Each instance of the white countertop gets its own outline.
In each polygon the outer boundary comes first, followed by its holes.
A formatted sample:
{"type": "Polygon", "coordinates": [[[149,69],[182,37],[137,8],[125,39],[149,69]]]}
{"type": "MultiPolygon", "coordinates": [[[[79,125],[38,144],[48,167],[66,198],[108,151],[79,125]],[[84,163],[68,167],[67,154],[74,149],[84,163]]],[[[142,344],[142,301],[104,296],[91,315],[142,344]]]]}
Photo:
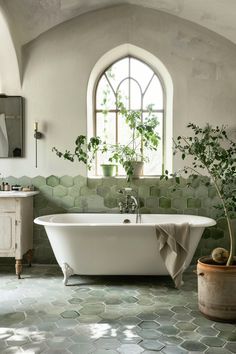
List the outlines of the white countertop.
{"type": "Polygon", "coordinates": [[[39,191],[26,191],[28,192],[22,191],[0,191],[0,198],[21,198],[30,197],[39,194],[39,191]]]}

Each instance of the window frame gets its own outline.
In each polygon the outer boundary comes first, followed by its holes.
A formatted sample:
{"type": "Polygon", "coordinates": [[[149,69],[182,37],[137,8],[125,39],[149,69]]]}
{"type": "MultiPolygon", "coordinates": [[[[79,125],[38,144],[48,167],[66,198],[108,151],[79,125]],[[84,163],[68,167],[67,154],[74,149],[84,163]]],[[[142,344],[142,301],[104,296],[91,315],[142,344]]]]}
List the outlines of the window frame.
{"type": "MultiPolygon", "coordinates": [[[[128,55],[130,55],[142,61],[151,67],[153,71],[157,74],[162,84],[164,95],[165,124],[163,128],[165,142],[164,151],[164,159],[163,161],[164,169],[167,169],[171,174],[173,171],[173,152],[172,148],[173,134],[173,101],[174,87],[172,78],[168,69],[162,61],[154,54],[141,47],[128,43],[124,43],[114,47],[96,58],[91,67],[90,75],[88,79],[87,90],[87,137],[89,138],[93,136],[95,131],[94,125],[95,121],[94,117],[95,103],[96,95],[95,97],[97,83],[104,71],[115,62],[128,55]]],[[[87,176],[90,178],[102,178],[102,176],[95,176],[94,171],[87,169],[87,176]]],[[[160,177],[152,175],[145,178],[158,178],[160,177]]],[[[118,176],[115,178],[122,178],[124,177],[118,176]]]]}
{"type": "MultiPolygon", "coordinates": [[[[129,84],[129,96],[128,100],[129,104],[128,110],[135,111],[138,109],[130,109],[130,102],[131,101],[130,94],[130,84],[131,80],[135,81],[139,87],[141,95],[141,106],[140,111],[142,111],[142,119],[144,114],[149,112],[143,106],[144,97],[154,77],[156,76],[160,83],[162,90],[163,96],[162,109],[153,109],[152,112],[162,115],[162,130],[161,134],[162,154],[162,174],[164,173],[165,141],[165,105],[166,97],[163,82],[159,74],[151,66],[142,59],[136,57],[136,56],[128,54],[130,55],[125,55],[119,58],[114,61],[102,71],[97,79],[94,89],[93,129],[95,135],[97,135],[97,113],[102,113],[104,109],[97,109],[97,93],[99,84],[103,76],[105,77],[115,97],[117,95],[119,88],[124,81],[128,80],[129,84]],[[140,62],[149,67],[152,71],[152,75],[143,93],[141,86],[138,80],[134,79],[131,75],[131,59],[134,59],[140,62]],[[108,69],[120,61],[127,58],[128,60],[128,75],[120,81],[115,91],[106,73],[108,69]]],[[[118,141],[118,115],[120,111],[117,107],[117,103],[115,109],[108,109],[108,112],[115,113],[116,135],[116,144],[118,141]]],[[[95,161],[95,177],[102,177],[102,175],[98,173],[98,163],[96,158],[95,161]]],[[[155,177],[160,177],[160,174],[149,174],[147,175],[143,174],[140,176],[146,178],[155,177]]],[[[126,176],[117,173],[115,177],[124,177],[126,176]]]]}

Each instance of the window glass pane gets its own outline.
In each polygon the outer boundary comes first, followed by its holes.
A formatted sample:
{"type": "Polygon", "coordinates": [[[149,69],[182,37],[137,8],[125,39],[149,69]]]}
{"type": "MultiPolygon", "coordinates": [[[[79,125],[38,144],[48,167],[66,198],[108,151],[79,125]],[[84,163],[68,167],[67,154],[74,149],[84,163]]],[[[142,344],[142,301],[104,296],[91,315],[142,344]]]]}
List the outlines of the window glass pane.
{"type": "Polygon", "coordinates": [[[125,118],[119,114],[118,115],[118,143],[123,144],[127,144],[131,141],[132,137],[132,133],[131,131],[125,122],[125,118]]]}
{"type": "MultiPolygon", "coordinates": [[[[149,151],[145,148],[144,149],[144,155],[148,157],[149,158],[149,162],[145,162],[143,171],[144,175],[161,175],[162,173],[163,153],[163,140],[161,139],[158,146],[157,150],[149,151]]],[[[163,114],[158,113],[160,114],[155,114],[158,118],[159,124],[156,128],[156,130],[161,138],[163,135],[163,114]]]]}
{"type": "Polygon", "coordinates": [[[142,108],[142,100],[140,87],[136,81],[132,80],[130,80],[130,108],[135,110],[136,108],[137,110],[142,108]]]}
{"type": "Polygon", "coordinates": [[[151,104],[155,104],[153,106],[153,109],[163,109],[163,90],[160,82],[157,76],[154,76],[144,96],[144,107],[146,107],[151,104]]]}
{"type": "Polygon", "coordinates": [[[118,86],[123,79],[128,77],[129,75],[128,69],[129,67],[129,59],[127,58],[125,58],[120,60],[115,63],[106,71],[106,75],[107,75],[110,82],[115,91],[116,91],[118,86]]]}
{"type": "MultiPolygon", "coordinates": [[[[132,131],[128,128],[126,122],[125,124],[125,119],[122,115],[118,114],[118,144],[123,145],[127,145],[131,147],[130,143],[132,139],[132,131]]],[[[123,175],[125,175],[125,172],[122,166],[119,166],[118,169],[118,174],[123,175]]]]}
{"type": "MultiPolygon", "coordinates": [[[[101,113],[97,113],[96,118],[96,128],[97,126],[96,135],[98,136],[109,145],[110,144],[115,144],[116,138],[116,114],[110,112],[106,115],[105,115],[101,113]]],[[[97,155],[97,171],[98,175],[102,175],[102,171],[100,165],[100,164],[104,163],[108,163],[110,161],[108,161],[110,156],[109,152],[105,154],[105,153],[98,152],[97,155]]]]}
{"type": "Polygon", "coordinates": [[[96,127],[97,127],[96,131],[96,135],[100,137],[103,140],[110,144],[114,144],[116,139],[116,117],[115,113],[108,112],[107,114],[99,113],[97,113],[96,118],[97,116],[96,123],[96,127]]]}
{"type": "Polygon", "coordinates": [[[130,73],[131,71],[131,77],[132,77],[137,80],[140,84],[142,89],[142,92],[144,92],[153,74],[153,70],[148,66],[144,63],[139,60],[135,59],[136,58],[131,58],[130,64],[131,66],[130,73]]]}
{"type": "Polygon", "coordinates": [[[102,110],[107,109],[115,109],[115,96],[113,92],[104,75],[103,75],[100,81],[99,82],[97,89],[96,98],[97,105],[96,109],[102,110]]]}
{"type": "Polygon", "coordinates": [[[118,93],[119,99],[124,105],[128,110],[129,108],[129,80],[127,79],[125,80],[124,80],[118,88],[118,93]]]}

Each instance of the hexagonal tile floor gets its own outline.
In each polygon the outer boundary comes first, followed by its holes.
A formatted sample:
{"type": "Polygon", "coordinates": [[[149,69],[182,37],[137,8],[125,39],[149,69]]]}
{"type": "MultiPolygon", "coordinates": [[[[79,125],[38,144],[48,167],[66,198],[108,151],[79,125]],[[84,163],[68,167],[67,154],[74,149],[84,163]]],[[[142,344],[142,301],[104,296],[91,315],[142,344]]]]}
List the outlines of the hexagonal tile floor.
{"type": "Polygon", "coordinates": [[[172,281],[169,277],[102,277],[72,276],[69,281],[69,286],[65,287],[62,283],[62,275],[60,269],[55,266],[35,266],[31,268],[24,268],[22,279],[18,280],[13,273],[12,267],[1,267],[0,274],[1,279],[0,296],[0,353],[25,353],[29,354],[40,353],[67,353],[84,354],[88,353],[107,354],[130,354],[147,353],[179,354],[190,353],[223,354],[236,353],[236,326],[231,324],[217,323],[204,318],[199,312],[197,306],[196,277],[193,273],[191,267],[184,275],[185,283],[181,290],[174,289],[172,281]]]}

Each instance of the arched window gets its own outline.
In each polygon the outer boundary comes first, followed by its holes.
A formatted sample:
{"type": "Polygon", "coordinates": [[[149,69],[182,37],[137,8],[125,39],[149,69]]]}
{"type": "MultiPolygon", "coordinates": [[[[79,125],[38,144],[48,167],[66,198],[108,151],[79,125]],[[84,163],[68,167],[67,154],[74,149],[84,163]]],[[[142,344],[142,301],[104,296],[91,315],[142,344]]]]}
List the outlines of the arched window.
{"type": "MultiPolygon", "coordinates": [[[[117,95],[124,105],[126,109],[132,112],[140,112],[143,120],[146,121],[148,114],[147,106],[152,105],[153,114],[157,117],[159,123],[156,129],[161,139],[158,147],[156,151],[147,151],[143,145],[143,153],[149,156],[149,162],[145,162],[143,173],[144,176],[159,176],[166,169],[172,173],[173,163],[172,138],[173,136],[173,82],[167,67],[154,55],[145,49],[135,46],[129,43],[125,43],[114,48],[107,52],[97,61],[92,70],[88,81],[87,98],[87,133],[88,137],[99,136],[109,144],[123,144],[127,143],[130,136],[130,132],[126,125],[123,124],[125,120],[120,113],[119,104],[117,106],[117,95]]],[[[98,176],[102,175],[100,164],[107,163],[109,155],[98,153],[95,167],[88,171],[88,177],[98,176]]],[[[118,172],[119,177],[125,175],[123,168],[119,165],[118,172]]]]}
{"type": "MultiPolygon", "coordinates": [[[[140,111],[143,122],[150,112],[150,106],[153,115],[158,121],[157,130],[160,140],[157,151],[149,151],[143,147],[143,154],[149,160],[144,163],[143,176],[158,175],[162,174],[163,162],[163,152],[164,136],[163,132],[164,124],[164,96],[162,84],[157,74],[153,71],[151,67],[142,61],[132,56],[128,56],[115,62],[106,69],[100,77],[97,84],[96,93],[95,120],[95,135],[100,137],[109,144],[119,144],[123,145],[128,144],[132,137],[132,133],[127,127],[120,111],[118,102],[121,101],[127,110],[132,111],[140,111]]],[[[110,154],[104,154],[98,153],[96,167],[96,174],[101,175],[100,163],[107,163],[110,154]]],[[[118,175],[125,175],[122,166],[118,166],[118,175]]]]}

